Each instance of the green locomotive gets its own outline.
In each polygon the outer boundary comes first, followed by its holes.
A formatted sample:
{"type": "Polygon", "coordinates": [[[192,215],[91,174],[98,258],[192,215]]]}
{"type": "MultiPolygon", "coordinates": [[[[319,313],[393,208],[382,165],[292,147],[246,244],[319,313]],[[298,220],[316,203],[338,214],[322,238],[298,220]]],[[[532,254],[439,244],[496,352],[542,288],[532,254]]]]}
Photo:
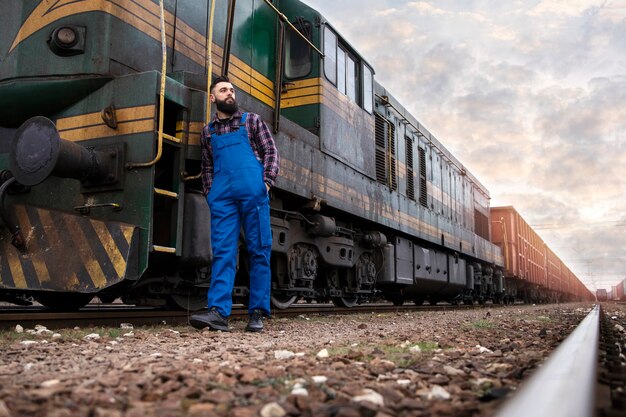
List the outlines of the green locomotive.
{"type": "MultiPolygon", "coordinates": [[[[281,155],[281,173],[272,194],[272,303],[282,309],[299,299],[329,301],[344,307],[381,296],[399,304],[408,299],[415,302],[507,300],[502,283],[502,251],[489,241],[489,195],[484,186],[374,79],[374,69],[319,13],[297,0],[184,1],[168,0],[91,0],[77,1],[3,0],[0,28],[0,212],[0,299],[20,303],[33,299],[51,308],[78,308],[97,296],[105,302],[121,296],[124,303],[194,309],[205,307],[211,265],[209,211],[200,189],[200,133],[207,116],[207,74],[228,74],[237,88],[241,108],[260,114],[273,129],[281,155]]],[[[241,246],[234,297],[244,303],[247,295],[246,252],[241,246]]]]}

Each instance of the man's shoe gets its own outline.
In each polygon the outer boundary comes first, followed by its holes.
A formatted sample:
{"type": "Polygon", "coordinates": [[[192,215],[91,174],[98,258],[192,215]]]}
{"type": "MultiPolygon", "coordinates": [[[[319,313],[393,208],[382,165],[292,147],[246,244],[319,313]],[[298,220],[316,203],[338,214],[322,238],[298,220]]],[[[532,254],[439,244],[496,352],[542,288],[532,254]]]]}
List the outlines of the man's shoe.
{"type": "Polygon", "coordinates": [[[263,314],[261,310],[254,310],[250,316],[250,318],[245,330],[249,332],[262,332],[263,330],[263,322],[262,320],[263,314]]]}
{"type": "Polygon", "coordinates": [[[197,329],[202,329],[208,327],[214,330],[229,331],[228,322],[228,318],[224,317],[219,313],[215,307],[206,312],[194,314],[190,317],[189,321],[192,326],[197,329]]]}

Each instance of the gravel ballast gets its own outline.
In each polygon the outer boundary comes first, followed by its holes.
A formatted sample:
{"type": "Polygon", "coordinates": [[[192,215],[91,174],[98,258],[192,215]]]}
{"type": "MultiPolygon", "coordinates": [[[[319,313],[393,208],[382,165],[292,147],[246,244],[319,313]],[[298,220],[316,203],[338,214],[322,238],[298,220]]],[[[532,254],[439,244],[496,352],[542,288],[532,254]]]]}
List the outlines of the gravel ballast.
{"type": "Polygon", "coordinates": [[[42,327],[4,331],[0,343],[0,416],[91,416],[95,417],[192,416],[246,417],[317,416],[488,416],[567,336],[590,311],[592,303],[531,306],[489,306],[467,310],[425,311],[347,315],[304,315],[293,318],[275,318],[266,321],[264,333],[244,333],[245,321],[231,321],[232,332],[197,331],[190,327],[173,326],[100,328],[58,330],[54,333],[42,327]]]}

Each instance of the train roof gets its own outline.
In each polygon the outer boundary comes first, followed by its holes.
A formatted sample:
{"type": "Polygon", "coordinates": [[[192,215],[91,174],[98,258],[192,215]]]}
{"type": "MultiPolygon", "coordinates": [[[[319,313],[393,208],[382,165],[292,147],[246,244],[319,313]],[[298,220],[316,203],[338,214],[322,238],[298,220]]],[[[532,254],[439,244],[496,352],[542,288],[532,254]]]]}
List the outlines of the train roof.
{"type": "Polygon", "coordinates": [[[444,146],[433,134],[410,113],[387,89],[374,79],[375,88],[374,86],[375,94],[383,98],[406,120],[417,129],[419,134],[426,138],[426,140],[434,146],[440,155],[454,165],[462,172],[490,199],[490,195],[488,189],[444,146]]]}

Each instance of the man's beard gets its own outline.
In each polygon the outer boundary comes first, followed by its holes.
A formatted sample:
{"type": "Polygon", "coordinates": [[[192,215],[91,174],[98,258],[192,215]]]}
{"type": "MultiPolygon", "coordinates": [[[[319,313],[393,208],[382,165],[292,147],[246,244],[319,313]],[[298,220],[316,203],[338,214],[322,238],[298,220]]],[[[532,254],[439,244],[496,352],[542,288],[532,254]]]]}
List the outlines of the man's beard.
{"type": "Polygon", "coordinates": [[[232,98],[232,102],[227,102],[228,99],[227,99],[223,101],[216,100],[215,103],[218,110],[219,111],[223,113],[231,115],[235,113],[238,109],[238,107],[237,103],[234,98],[233,100],[232,98]]]}

